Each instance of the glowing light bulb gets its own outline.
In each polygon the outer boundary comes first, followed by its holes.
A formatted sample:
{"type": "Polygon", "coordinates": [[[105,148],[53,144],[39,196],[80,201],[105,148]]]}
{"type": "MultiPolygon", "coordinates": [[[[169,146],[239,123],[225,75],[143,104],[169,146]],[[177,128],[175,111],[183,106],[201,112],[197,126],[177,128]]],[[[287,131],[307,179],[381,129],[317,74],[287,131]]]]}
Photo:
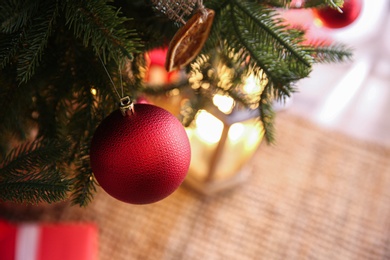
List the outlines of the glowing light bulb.
{"type": "Polygon", "coordinates": [[[96,96],[97,92],[96,88],[93,88],[93,86],[90,90],[91,94],[95,96],[96,96]]]}
{"type": "Polygon", "coordinates": [[[206,142],[210,144],[214,144],[218,142],[220,140],[224,126],[222,122],[214,116],[204,110],[200,110],[195,120],[196,126],[196,132],[197,136],[205,142],[206,142]]]}
{"type": "Polygon", "coordinates": [[[233,141],[231,142],[236,142],[240,140],[240,139],[244,133],[245,129],[244,125],[241,123],[236,123],[232,125],[229,130],[228,135],[229,140],[233,141]]]}
{"type": "Polygon", "coordinates": [[[217,106],[220,111],[226,114],[230,113],[232,110],[234,103],[234,99],[229,96],[222,95],[216,94],[215,96],[214,94],[213,101],[214,105],[217,106]]]}

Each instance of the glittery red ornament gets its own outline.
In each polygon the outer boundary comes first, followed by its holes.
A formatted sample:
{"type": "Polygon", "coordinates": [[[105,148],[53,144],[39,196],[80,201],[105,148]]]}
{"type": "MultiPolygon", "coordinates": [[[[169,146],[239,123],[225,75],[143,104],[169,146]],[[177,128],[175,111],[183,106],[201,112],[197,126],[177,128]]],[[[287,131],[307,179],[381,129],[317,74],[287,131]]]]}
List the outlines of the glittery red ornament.
{"type": "Polygon", "coordinates": [[[318,18],[322,23],[326,27],[333,29],[346,27],[354,22],[358,17],[362,10],[363,0],[345,0],[342,9],[341,7],[342,12],[339,12],[338,10],[330,8],[314,9],[314,16],[318,18]]]}
{"type": "Polygon", "coordinates": [[[176,117],[160,107],[147,104],[134,104],[134,114],[123,116],[120,110],[116,110],[103,120],[96,130],[91,143],[90,154],[91,167],[97,181],[106,192],[115,198],[124,202],[135,204],[144,204],[156,202],[166,197],[175,191],[181,184],[186,176],[190,162],[191,153],[189,141],[184,128],[176,117]]]}

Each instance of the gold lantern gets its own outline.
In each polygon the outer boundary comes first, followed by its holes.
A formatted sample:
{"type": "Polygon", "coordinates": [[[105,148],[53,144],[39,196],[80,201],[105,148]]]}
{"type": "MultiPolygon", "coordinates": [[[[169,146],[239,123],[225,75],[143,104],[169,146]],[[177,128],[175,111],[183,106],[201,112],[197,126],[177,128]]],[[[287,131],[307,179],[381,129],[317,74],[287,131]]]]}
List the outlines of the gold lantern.
{"type": "MultiPolygon", "coordinates": [[[[236,104],[232,97],[222,93],[213,95],[211,104],[198,111],[194,121],[186,129],[191,145],[191,162],[188,174],[183,184],[201,193],[209,195],[231,188],[245,181],[251,170],[247,163],[252,157],[261,142],[264,134],[263,125],[258,119],[259,108],[245,108],[236,104]]],[[[164,108],[179,117],[181,107],[189,100],[193,98],[192,92],[180,89],[172,89],[161,95],[148,95],[147,100],[151,103],[164,108]]],[[[259,79],[252,75],[248,75],[239,91],[244,95],[256,97],[260,96],[266,81],[259,79]]],[[[169,83],[166,79],[167,73],[163,70],[150,69],[150,80],[145,84],[151,89],[169,83]]],[[[229,82],[232,70],[220,64],[217,70],[221,75],[221,88],[224,89],[224,81],[229,82]]],[[[192,89],[202,88],[201,74],[194,74],[195,81],[193,81],[192,89]]]]}
{"type": "MultiPolygon", "coordinates": [[[[217,94],[213,98],[213,104],[198,112],[192,125],[186,129],[191,145],[191,151],[192,155],[190,168],[184,184],[204,194],[210,195],[233,187],[243,182],[250,173],[251,170],[247,163],[257,149],[263,137],[264,132],[262,124],[258,119],[258,109],[250,109],[239,107],[231,97],[217,94]]],[[[255,82],[253,77],[249,77],[243,90],[249,94],[261,91],[260,85],[255,82]]]]}

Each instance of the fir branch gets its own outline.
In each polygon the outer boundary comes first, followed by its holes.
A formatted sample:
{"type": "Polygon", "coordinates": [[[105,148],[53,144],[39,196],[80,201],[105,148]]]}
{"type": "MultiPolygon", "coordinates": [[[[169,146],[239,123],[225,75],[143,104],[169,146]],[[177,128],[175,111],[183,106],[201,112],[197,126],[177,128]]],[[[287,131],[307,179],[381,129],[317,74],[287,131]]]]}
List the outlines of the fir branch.
{"type": "Polygon", "coordinates": [[[25,180],[8,180],[5,182],[0,182],[0,200],[5,201],[11,201],[21,203],[30,203],[35,204],[41,202],[45,202],[50,203],[65,200],[70,189],[70,182],[60,177],[61,173],[53,168],[48,168],[35,173],[29,172],[29,174],[25,180]]]}
{"type": "Polygon", "coordinates": [[[312,43],[306,46],[306,52],[310,54],[314,59],[315,63],[332,63],[341,62],[352,59],[352,50],[348,48],[344,45],[339,43],[328,45],[327,45],[323,43],[312,43]]]}
{"type": "Polygon", "coordinates": [[[4,69],[5,67],[17,53],[23,38],[22,39],[22,34],[18,33],[14,33],[10,34],[0,34],[0,69],[4,69]]]}
{"type": "Polygon", "coordinates": [[[271,87],[266,87],[261,95],[261,98],[259,103],[259,107],[260,112],[259,112],[261,120],[263,124],[264,130],[264,136],[267,143],[273,143],[275,139],[275,134],[274,123],[273,125],[275,113],[273,110],[272,96],[269,92],[269,90],[273,88],[271,87]]]}
{"type": "Polygon", "coordinates": [[[30,20],[39,8],[39,1],[32,1],[26,0],[22,1],[14,0],[2,0],[0,7],[0,32],[7,34],[11,34],[19,31],[23,28],[27,26],[30,20]]]}
{"type": "Polygon", "coordinates": [[[42,58],[42,55],[47,45],[49,37],[51,36],[56,19],[58,15],[58,11],[59,6],[57,1],[53,1],[46,5],[42,3],[39,7],[40,11],[31,20],[31,24],[26,30],[24,34],[24,40],[25,46],[21,49],[18,61],[18,66],[17,71],[18,73],[17,78],[19,82],[24,83],[28,81],[35,72],[36,67],[38,66],[42,58]]]}
{"type": "Polygon", "coordinates": [[[91,133],[86,132],[95,129],[97,125],[96,121],[96,117],[98,113],[98,108],[95,104],[96,100],[94,96],[91,92],[90,87],[82,87],[80,88],[85,91],[76,92],[73,101],[68,105],[70,106],[68,110],[71,114],[68,114],[70,118],[67,126],[69,130],[69,134],[73,140],[78,141],[81,139],[85,138],[86,135],[91,133]],[[82,125],[84,127],[79,127],[82,125]]]}
{"type": "Polygon", "coordinates": [[[94,177],[90,166],[89,147],[88,145],[84,145],[80,150],[80,153],[76,161],[75,169],[76,175],[72,180],[73,185],[72,194],[72,205],[78,205],[84,207],[88,205],[92,201],[93,197],[96,192],[96,187],[97,183],[94,177]]]}
{"type": "Polygon", "coordinates": [[[124,27],[124,23],[128,21],[128,18],[121,16],[120,10],[115,10],[114,6],[108,4],[109,1],[104,0],[90,1],[82,0],[84,1],[66,1],[64,5],[66,22],[69,28],[73,28],[74,35],[78,38],[81,38],[85,47],[86,47],[90,44],[92,45],[96,53],[102,52],[103,60],[105,61],[111,58],[118,62],[121,58],[123,54],[132,60],[132,53],[137,52],[140,45],[137,35],[134,30],[129,30],[124,27]]]}
{"type": "Polygon", "coordinates": [[[39,5],[39,1],[29,1],[7,0],[3,0],[0,6],[0,68],[4,68],[10,61],[15,55],[20,47],[23,37],[22,29],[28,26],[31,18],[37,10],[39,5]]]}
{"type": "Polygon", "coordinates": [[[280,21],[275,17],[276,13],[272,10],[255,6],[252,3],[235,1],[234,5],[230,10],[231,17],[234,34],[237,38],[239,42],[249,53],[253,61],[265,71],[270,79],[281,82],[287,82],[305,77],[309,74],[311,66],[311,58],[296,43],[301,40],[290,37],[285,26],[280,24],[280,21]]]}
{"type": "Polygon", "coordinates": [[[278,86],[274,86],[272,87],[273,91],[273,99],[275,99],[279,101],[283,101],[284,102],[287,97],[291,97],[292,93],[296,92],[296,88],[294,86],[292,82],[291,83],[278,86]]]}
{"type": "MultiPolygon", "coordinates": [[[[76,51],[74,53],[68,52],[66,59],[66,66],[60,70],[60,74],[56,76],[52,83],[55,87],[53,89],[58,91],[47,91],[46,100],[52,100],[56,104],[53,110],[55,118],[52,119],[55,123],[58,138],[68,138],[72,144],[72,148],[67,159],[69,164],[78,157],[81,149],[92,135],[98,124],[108,113],[112,112],[116,104],[115,100],[116,96],[112,89],[110,83],[101,63],[97,60],[92,51],[81,47],[82,52],[76,51]]],[[[114,61],[108,65],[108,69],[114,67],[114,61]]],[[[40,123],[44,126],[45,122],[40,123]]],[[[116,71],[119,68],[115,66],[116,71]]]]}
{"type": "Polygon", "coordinates": [[[73,64],[77,71],[72,75],[75,82],[67,95],[61,98],[58,105],[56,119],[59,126],[59,133],[62,138],[68,138],[72,144],[68,158],[68,163],[72,166],[70,167],[72,178],[72,193],[71,191],[72,204],[77,204],[81,206],[87,206],[96,191],[96,183],[93,177],[89,162],[89,144],[95,130],[101,120],[105,117],[107,112],[111,112],[114,108],[115,100],[115,94],[110,86],[106,75],[100,62],[92,58],[92,52],[84,53],[84,59],[88,60],[89,66],[85,66],[83,59],[79,60],[80,57],[76,57],[75,64],[73,64]],[[97,91],[92,93],[91,90],[97,91]]]}
{"type": "MultiPolygon", "coordinates": [[[[256,6],[249,2],[245,3],[240,1],[235,1],[235,5],[242,11],[252,19],[246,21],[246,28],[250,30],[254,30],[256,32],[261,31],[265,31],[271,38],[267,40],[270,47],[273,48],[273,52],[275,52],[280,55],[281,58],[289,59],[290,56],[293,57],[292,61],[296,61],[298,65],[299,63],[307,67],[310,67],[310,60],[308,60],[304,52],[301,51],[298,47],[291,44],[295,42],[300,38],[296,39],[296,35],[292,35],[288,33],[286,27],[282,23],[283,21],[277,17],[278,13],[273,9],[271,10],[264,7],[262,8],[263,12],[256,13],[252,10],[256,10],[256,6]]],[[[260,45],[262,45],[262,42],[256,42],[260,45]]],[[[238,16],[233,15],[236,19],[238,16]]],[[[257,34],[256,36],[259,38],[257,34]]]]}
{"type": "Polygon", "coordinates": [[[32,142],[26,142],[19,146],[15,148],[9,153],[5,159],[0,165],[3,171],[7,174],[18,176],[22,171],[27,171],[35,166],[40,165],[44,166],[52,163],[56,160],[64,156],[68,144],[64,144],[60,145],[57,140],[47,140],[49,139],[41,140],[38,139],[32,142]]]}
{"type": "Polygon", "coordinates": [[[259,7],[248,1],[242,2],[234,1],[234,5],[230,7],[230,19],[226,23],[226,28],[233,28],[233,33],[228,34],[227,42],[236,53],[240,50],[244,49],[247,54],[242,56],[251,56],[245,66],[253,68],[258,79],[267,82],[262,94],[257,100],[259,102],[260,118],[264,126],[265,132],[265,137],[268,142],[272,142],[274,138],[273,133],[273,120],[274,114],[272,110],[272,104],[274,98],[282,100],[291,95],[294,90],[291,83],[307,76],[310,72],[313,59],[300,44],[303,40],[303,34],[301,30],[295,29],[288,29],[276,15],[275,10],[267,8],[263,6],[259,7]]]}
{"type": "Polygon", "coordinates": [[[67,193],[70,189],[70,182],[63,173],[58,170],[56,164],[66,153],[68,147],[68,143],[60,143],[56,140],[36,140],[32,142],[27,142],[17,147],[11,151],[4,161],[0,163],[0,200],[10,200],[18,202],[22,202],[37,203],[42,201],[49,202],[59,201],[65,199],[67,193]]]}
{"type": "Polygon", "coordinates": [[[72,148],[69,154],[69,164],[80,156],[81,149],[88,141],[91,137],[98,124],[104,117],[106,111],[112,111],[113,105],[108,105],[115,103],[110,96],[103,97],[100,90],[96,97],[92,94],[89,87],[84,87],[74,86],[82,89],[75,92],[72,96],[61,99],[58,106],[56,116],[56,120],[58,127],[58,133],[61,138],[68,138],[72,144],[72,148]],[[101,105],[97,105],[98,99],[101,105]]]}

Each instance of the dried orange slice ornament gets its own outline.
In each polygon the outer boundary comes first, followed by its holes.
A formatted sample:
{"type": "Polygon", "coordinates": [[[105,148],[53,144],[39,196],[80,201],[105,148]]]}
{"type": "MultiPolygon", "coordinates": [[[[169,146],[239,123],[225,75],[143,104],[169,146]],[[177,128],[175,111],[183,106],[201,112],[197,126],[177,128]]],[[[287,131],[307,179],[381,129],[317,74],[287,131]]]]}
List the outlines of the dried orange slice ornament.
{"type": "Polygon", "coordinates": [[[198,55],[207,39],[209,35],[212,25],[215,14],[213,10],[206,8],[201,8],[190,18],[184,26],[180,28],[174,36],[170,43],[166,59],[165,67],[168,72],[174,70],[182,68],[188,64],[198,55]]]}

